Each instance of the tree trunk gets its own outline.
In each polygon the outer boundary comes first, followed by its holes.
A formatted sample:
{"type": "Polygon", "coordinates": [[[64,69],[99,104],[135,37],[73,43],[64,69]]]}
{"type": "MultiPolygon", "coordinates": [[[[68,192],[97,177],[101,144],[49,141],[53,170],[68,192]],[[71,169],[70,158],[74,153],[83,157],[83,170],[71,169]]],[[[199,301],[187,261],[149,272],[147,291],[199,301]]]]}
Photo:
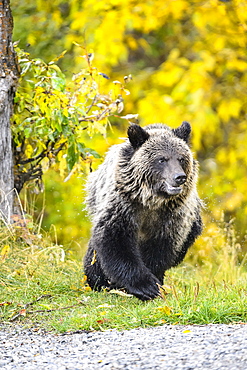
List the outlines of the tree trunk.
{"type": "Polygon", "coordinates": [[[10,8],[9,0],[0,0],[0,218],[4,219],[5,222],[10,222],[13,213],[14,191],[13,192],[14,184],[13,163],[12,142],[10,122],[13,106],[13,100],[19,76],[18,67],[16,56],[13,46],[12,41],[13,20],[10,8]]]}

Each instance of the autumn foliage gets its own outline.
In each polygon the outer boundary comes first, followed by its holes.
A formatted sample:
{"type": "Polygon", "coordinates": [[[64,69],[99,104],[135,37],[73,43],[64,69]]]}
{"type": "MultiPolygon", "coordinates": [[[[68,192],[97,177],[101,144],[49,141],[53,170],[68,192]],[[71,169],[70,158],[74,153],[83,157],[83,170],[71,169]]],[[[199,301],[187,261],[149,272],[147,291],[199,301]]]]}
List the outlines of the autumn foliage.
{"type": "MultiPolygon", "coordinates": [[[[46,94],[46,102],[40,100],[44,95],[43,87],[36,88],[33,98],[37,111],[38,121],[31,118],[23,108],[18,126],[23,128],[24,136],[33,124],[39,131],[56,124],[55,131],[61,136],[52,149],[52,139],[47,132],[50,147],[46,150],[52,161],[54,151],[65,139],[61,135],[63,128],[59,120],[54,120],[54,106],[60,105],[66,128],[66,154],[73,154],[65,167],[65,177],[79,164],[78,160],[91,150],[103,155],[107,146],[114,142],[109,123],[111,123],[115,138],[125,132],[127,121],[114,116],[133,114],[138,114],[141,125],[162,121],[175,128],[184,120],[191,122],[193,129],[192,145],[200,163],[200,195],[206,202],[205,221],[212,236],[216,231],[215,221],[235,219],[236,226],[244,245],[245,223],[247,212],[247,196],[245,181],[247,174],[246,144],[247,140],[246,96],[247,74],[247,3],[242,0],[197,0],[137,1],[133,0],[83,1],[71,0],[67,2],[60,0],[49,2],[42,0],[16,2],[12,0],[12,9],[15,22],[14,39],[19,40],[19,47],[27,49],[32,58],[42,58],[46,64],[46,82],[52,80],[59,92],[59,96],[46,94]],[[85,100],[81,94],[70,113],[67,99],[73,99],[74,87],[65,94],[65,85],[80,82],[81,74],[72,78],[72,73],[76,74],[88,67],[84,56],[94,53],[94,78],[99,89],[98,94],[108,96],[108,101],[100,100],[97,109],[100,113],[111,104],[115,104],[114,110],[102,120],[93,119],[94,131],[90,131],[90,120],[85,123],[82,118],[85,114],[85,100]],[[48,64],[66,49],[67,53],[53,64],[48,64]],[[133,78],[126,89],[124,77],[131,74],[133,78]],[[124,110],[120,113],[119,104],[124,100],[124,110]],[[104,136],[110,133],[110,140],[106,142],[104,136]],[[96,131],[101,135],[90,138],[96,131]],[[48,111],[47,99],[49,99],[50,111],[48,111]]],[[[34,145],[29,143],[30,156],[35,156],[34,145]]],[[[48,142],[40,139],[39,146],[48,142]]],[[[93,108],[87,115],[94,115],[93,108]]],[[[30,68],[42,68],[31,64],[30,68]]],[[[35,135],[32,142],[39,140],[35,135]]],[[[44,168],[47,159],[41,164],[44,168]]],[[[92,151],[91,159],[95,161],[92,151]]],[[[23,102],[23,96],[18,98],[23,102]]]]}

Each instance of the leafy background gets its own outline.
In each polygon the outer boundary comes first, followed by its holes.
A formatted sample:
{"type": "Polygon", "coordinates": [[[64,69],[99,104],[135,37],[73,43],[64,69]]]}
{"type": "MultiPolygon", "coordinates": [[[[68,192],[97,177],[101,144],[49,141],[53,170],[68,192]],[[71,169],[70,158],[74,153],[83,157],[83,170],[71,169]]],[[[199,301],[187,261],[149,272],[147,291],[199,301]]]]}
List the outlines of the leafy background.
{"type": "MultiPolygon", "coordinates": [[[[211,0],[207,1],[167,0],[136,1],[132,0],[85,1],[73,0],[66,1],[56,0],[50,2],[43,0],[12,0],[11,5],[14,18],[14,40],[19,40],[19,47],[28,52],[32,58],[42,58],[47,64],[67,50],[66,54],[56,62],[64,75],[57,71],[57,76],[70,84],[73,75],[87,67],[83,52],[94,53],[94,65],[97,70],[109,76],[109,80],[101,76],[96,80],[103,94],[111,92],[113,80],[123,81],[124,76],[131,74],[133,79],[128,85],[129,94],[124,94],[124,115],[138,113],[141,125],[157,122],[163,122],[174,128],[184,120],[191,122],[193,129],[192,147],[200,163],[199,193],[207,205],[204,214],[205,226],[204,239],[197,244],[199,260],[210,254],[210,246],[218,235],[221,222],[231,223],[234,218],[237,239],[246,251],[245,222],[247,211],[246,177],[247,173],[246,153],[247,131],[246,102],[247,91],[247,3],[240,0],[211,0]]],[[[88,239],[90,226],[85,213],[83,203],[83,187],[89,167],[87,159],[68,177],[67,168],[63,160],[54,163],[44,176],[45,191],[38,195],[31,185],[22,191],[22,201],[27,210],[36,207],[35,216],[40,219],[45,230],[51,229],[57,242],[82,253],[88,239]],[[43,208],[42,220],[39,214],[43,208]]],[[[125,134],[129,122],[113,116],[110,120],[102,121],[94,130],[93,135],[87,130],[81,131],[80,142],[103,156],[108,147],[125,134]]],[[[95,169],[102,158],[92,157],[90,165],[95,169]]],[[[43,169],[47,166],[44,160],[43,169]]]]}

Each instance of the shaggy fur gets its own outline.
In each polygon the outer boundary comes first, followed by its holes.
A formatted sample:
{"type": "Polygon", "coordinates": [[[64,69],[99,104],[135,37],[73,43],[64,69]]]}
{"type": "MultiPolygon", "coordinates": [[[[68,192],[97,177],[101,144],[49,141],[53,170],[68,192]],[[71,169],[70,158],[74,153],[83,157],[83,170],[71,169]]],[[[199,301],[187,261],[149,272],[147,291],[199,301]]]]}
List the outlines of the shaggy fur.
{"type": "Polygon", "coordinates": [[[191,128],[189,123],[183,122],[181,126],[173,130],[162,124],[147,125],[144,129],[137,125],[131,125],[128,130],[128,139],[124,143],[112,146],[103,162],[95,172],[90,175],[87,187],[88,193],[87,204],[93,223],[92,234],[85,258],[84,265],[88,283],[92,289],[99,290],[103,288],[122,288],[142,300],[152,299],[159,295],[159,287],[163,282],[164,272],[182,261],[188,249],[193,243],[202,230],[202,225],[200,213],[201,205],[196,188],[198,167],[189,148],[188,144],[191,128]]]}

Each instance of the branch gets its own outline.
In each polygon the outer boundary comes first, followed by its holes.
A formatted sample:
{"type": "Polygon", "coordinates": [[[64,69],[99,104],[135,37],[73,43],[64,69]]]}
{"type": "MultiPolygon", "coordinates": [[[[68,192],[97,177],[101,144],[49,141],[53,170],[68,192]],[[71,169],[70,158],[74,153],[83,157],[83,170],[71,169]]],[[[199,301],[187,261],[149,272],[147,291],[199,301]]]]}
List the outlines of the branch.
{"type": "Polygon", "coordinates": [[[86,111],[86,114],[88,114],[91,109],[96,102],[98,98],[98,95],[96,94],[92,101],[90,105],[86,111]]]}
{"type": "Polygon", "coordinates": [[[23,316],[23,310],[24,310],[28,309],[26,308],[36,303],[42,299],[45,298],[49,298],[53,297],[49,294],[44,294],[46,295],[42,295],[33,301],[29,302],[24,305],[24,309],[18,312],[15,316],[10,319],[11,322],[17,319],[18,317],[23,316]]]}
{"type": "Polygon", "coordinates": [[[26,159],[27,160],[21,160],[20,159],[19,164],[26,164],[37,160],[41,158],[42,159],[44,158],[48,150],[48,148],[47,148],[50,142],[50,140],[48,140],[46,144],[46,149],[44,149],[41,153],[34,157],[26,159]]]}
{"type": "Polygon", "coordinates": [[[31,314],[38,313],[49,312],[63,310],[72,308],[77,306],[84,305],[85,305],[85,303],[81,301],[78,303],[73,305],[62,307],[60,307],[52,309],[37,310],[33,311],[27,311],[26,314],[31,314]]]}
{"type": "Polygon", "coordinates": [[[47,294],[39,297],[35,300],[24,305],[24,308],[21,310],[14,316],[8,321],[12,322],[15,321],[17,319],[22,316],[26,316],[28,314],[43,313],[56,311],[69,309],[75,307],[82,305],[85,305],[85,302],[80,301],[79,303],[73,305],[51,309],[43,309],[30,311],[26,311],[27,307],[28,307],[36,303],[40,300],[44,298],[51,298],[52,296],[48,294],[47,294]]]}

